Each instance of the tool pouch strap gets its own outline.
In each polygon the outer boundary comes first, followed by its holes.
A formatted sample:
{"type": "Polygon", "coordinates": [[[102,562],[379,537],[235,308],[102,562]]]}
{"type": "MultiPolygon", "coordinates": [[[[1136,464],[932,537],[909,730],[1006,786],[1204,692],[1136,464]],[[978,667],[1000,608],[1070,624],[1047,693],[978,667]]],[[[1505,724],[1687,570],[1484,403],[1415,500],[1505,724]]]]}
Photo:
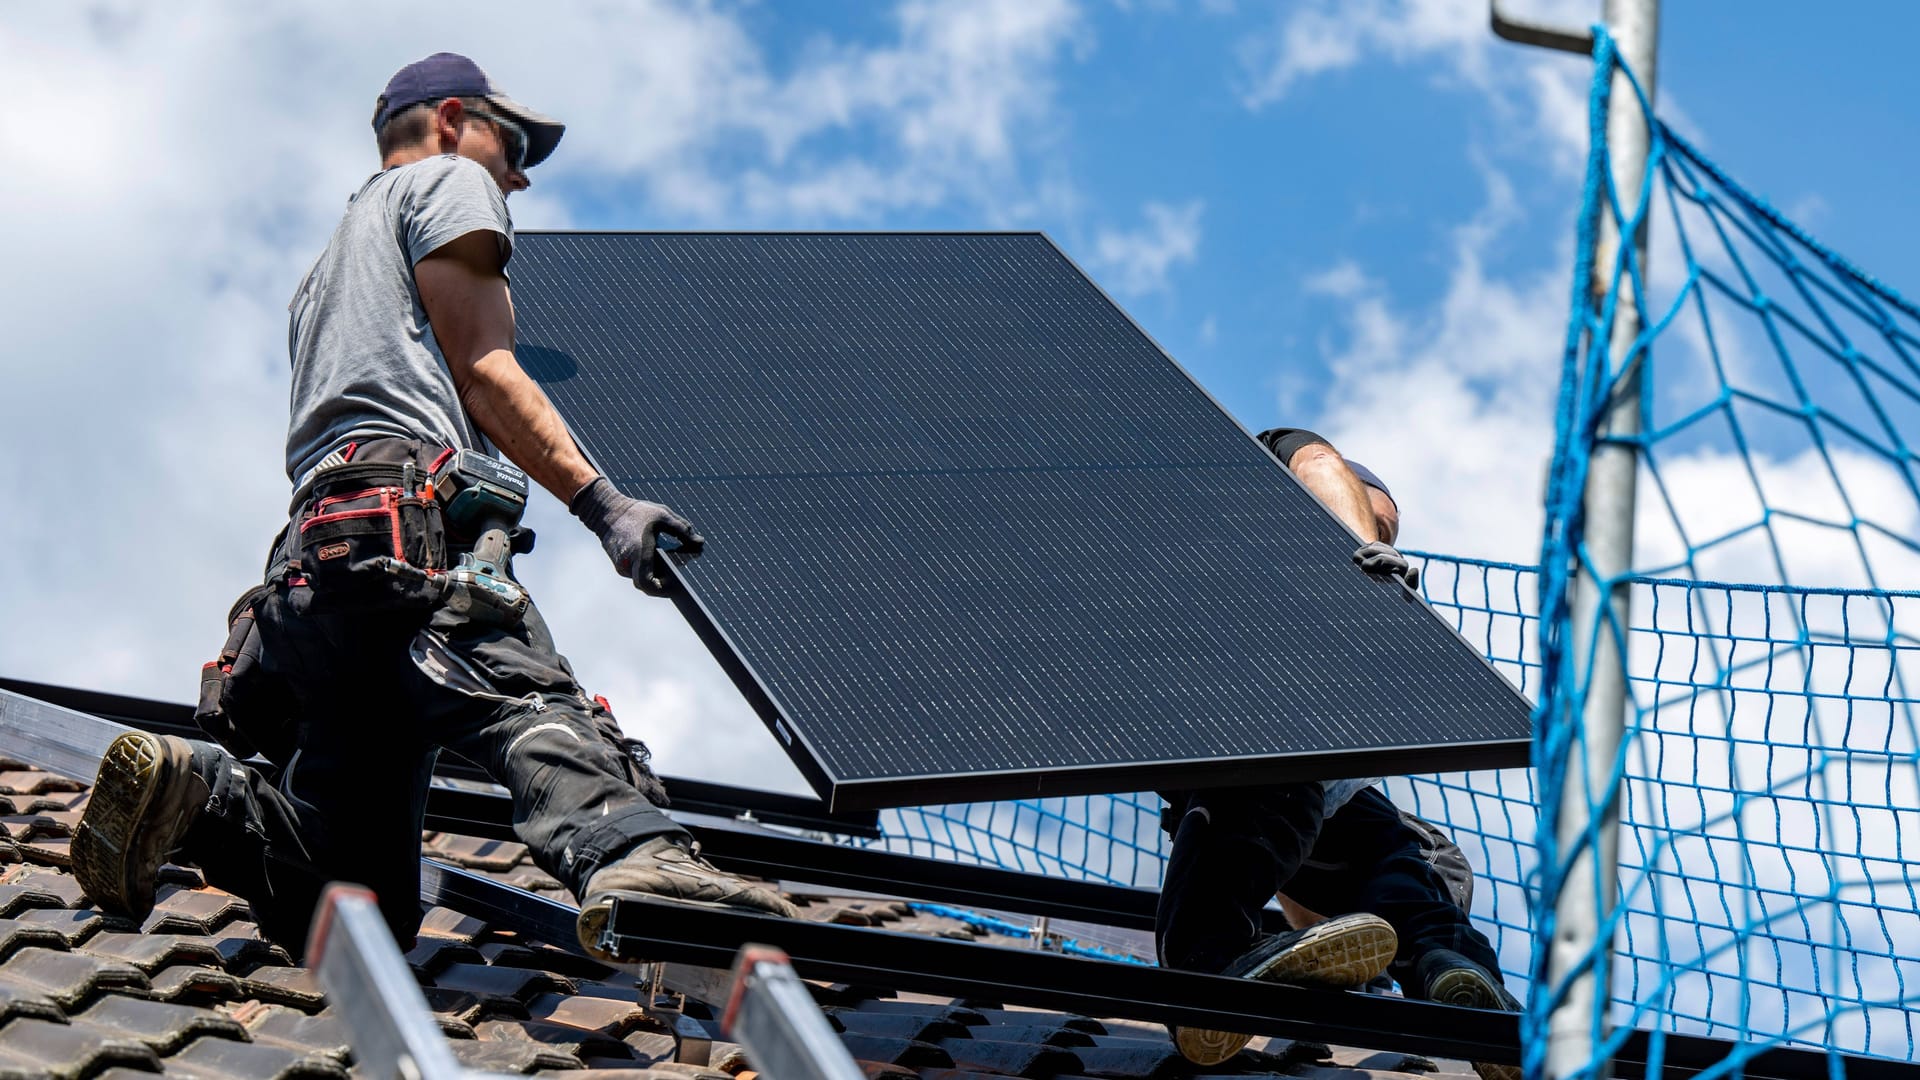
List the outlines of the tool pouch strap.
{"type": "Polygon", "coordinates": [[[258,609],[273,598],[273,588],[262,584],[242,595],[229,612],[229,635],[217,658],[203,665],[198,703],[193,717],[203,731],[237,757],[246,758],[258,753],[282,767],[292,758],[295,735],[292,692],[283,678],[262,665],[261,637],[257,624],[258,609]]]}
{"type": "Polygon", "coordinates": [[[443,590],[437,574],[451,565],[441,505],[423,487],[427,471],[412,462],[424,453],[412,440],[383,440],[368,445],[361,455],[317,472],[304,486],[291,523],[294,561],[288,573],[304,577],[312,590],[313,612],[405,611],[428,612],[441,601],[443,590]]]}

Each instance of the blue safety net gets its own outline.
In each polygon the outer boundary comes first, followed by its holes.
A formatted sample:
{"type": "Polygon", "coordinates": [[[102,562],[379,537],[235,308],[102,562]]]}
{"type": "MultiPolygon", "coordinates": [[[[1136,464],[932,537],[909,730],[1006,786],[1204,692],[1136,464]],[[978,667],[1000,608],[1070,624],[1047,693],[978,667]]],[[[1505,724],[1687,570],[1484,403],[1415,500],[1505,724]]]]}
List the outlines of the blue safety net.
{"type": "MultiPolygon", "coordinates": [[[[1424,554],[1427,600],[1536,703],[1536,773],[1522,770],[1390,779],[1394,801],[1445,827],[1476,866],[1475,921],[1496,945],[1508,984],[1528,1000],[1528,1072],[1540,1076],[1549,1014],[1582,970],[1601,975],[1597,1008],[1578,1022],[1596,1049],[1571,1075],[1593,1071],[1633,1028],[1654,1032],[1655,1072],[1666,1032],[1712,1035],[1739,1048],[1708,1075],[1737,1074],[1750,1056],[1780,1044],[1907,1059],[1920,1058],[1920,893],[1914,884],[1920,856],[1920,592],[1920,436],[1920,309],[1813,239],[1655,118],[1645,176],[1616,189],[1606,132],[1609,84],[1621,67],[1606,35],[1597,35],[1591,143],[1540,568],[1424,554]],[[1635,561],[1598,585],[1627,594],[1626,621],[1598,606],[1584,626],[1574,622],[1573,583],[1593,579],[1582,496],[1593,459],[1626,446],[1638,456],[1635,561]],[[1600,834],[1561,824],[1599,818],[1618,813],[1618,884],[1594,950],[1549,979],[1544,962],[1569,866],[1600,834]],[[1620,748],[1584,779],[1594,655],[1625,675],[1626,703],[1620,748]],[[1619,236],[1647,238],[1644,262],[1633,243],[1594,245],[1608,221],[1619,236]],[[1626,394],[1634,422],[1609,422],[1608,404],[1626,394]],[[1642,328],[1610,349],[1624,312],[1642,328]],[[1625,647],[1595,654],[1596,639],[1625,647]]],[[[888,811],[881,843],[899,850],[1131,886],[1157,884],[1166,854],[1154,795],[1125,795],[888,811]]]]}

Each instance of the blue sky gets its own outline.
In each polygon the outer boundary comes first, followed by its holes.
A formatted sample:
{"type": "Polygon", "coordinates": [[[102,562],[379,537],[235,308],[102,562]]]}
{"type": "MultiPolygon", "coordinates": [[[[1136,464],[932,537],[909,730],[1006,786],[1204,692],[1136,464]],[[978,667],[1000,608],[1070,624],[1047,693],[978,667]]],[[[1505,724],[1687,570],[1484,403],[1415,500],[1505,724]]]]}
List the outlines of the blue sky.
{"type": "MultiPolygon", "coordinates": [[[[1480,0],[1300,2],[664,3],[577,7],[475,3],[452,21],[432,9],[369,3],[284,6],[202,3],[14,6],[0,23],[0,184],[12,254],[0,267],[10,329],[0,347],[0,445],[13,465],[0,472],[0,584],[15,615],[0,639],[0,673],[186,701],[230,599],[248,584],[284,511],[285,300],[373,161],[368,104],[393,68],[438,48],[470,52],[512,93],[573,125],[559,155],[511,205],[522,227],[1044,228],[1250,429],[1285,422],[1317,426],[1395,485],[1410,546],[1525,560],[1535,551],[1584,132],[1585,61],[1494,41],[1480,0]]],[[[1802,5],[1669,3],[1660,90],[1672,116],[1735,174],[1884,279],[1920,290],[1912,181],[1915,74],[1905,55],[1920,9],[1884,2],[1810,15],[1802,5]]],[[[794,777],[666,606],[617,593],[590,536],[543,503],[541,552],[525,570],[585,680],[640,717],[670,770],[729,779],[794,777]]],[[[1516,0],[1515,8],[1578,23],[1598,4],[1516,0]]]]}

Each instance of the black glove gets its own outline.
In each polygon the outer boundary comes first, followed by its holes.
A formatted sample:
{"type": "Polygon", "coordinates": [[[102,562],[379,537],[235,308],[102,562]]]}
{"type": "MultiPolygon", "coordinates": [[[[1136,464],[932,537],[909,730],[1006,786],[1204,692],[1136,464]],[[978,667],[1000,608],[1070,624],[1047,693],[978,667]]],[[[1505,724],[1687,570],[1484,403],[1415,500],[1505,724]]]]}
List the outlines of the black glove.
{"type": "Polygon", "coordinates": [[[675,541],[683,548],[696,553],[705,542],[690,521],[662,504],[630,498],[620,493],[608,479],[601,475],[577,492],[569,504],[569,510],[597,535],[618,572],[632,579],[636,587],[651,595],[663,595],[666,587],[656,555],[657,538],[663,535],[675,541]]]}
{"type": "Polygon", "coordinates": [[[1393,546],[1382,541],[1372,541],[1355,550],[1352,556],[1354,563],[1367,573],[1378,576],[1390,576],[1398,578],[1412,591],[1419,592],[1420,572],[1393,546]]]}

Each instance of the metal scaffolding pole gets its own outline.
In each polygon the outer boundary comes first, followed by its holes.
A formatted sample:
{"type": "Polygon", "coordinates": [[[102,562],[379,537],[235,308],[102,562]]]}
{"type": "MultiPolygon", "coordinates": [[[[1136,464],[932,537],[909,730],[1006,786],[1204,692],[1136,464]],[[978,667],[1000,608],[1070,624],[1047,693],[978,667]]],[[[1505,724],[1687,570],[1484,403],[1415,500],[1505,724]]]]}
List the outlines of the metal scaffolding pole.
{"type": "MultiPolygon", "coordinates": [[[[1625,644],[1630,604],[1630,587],[1615,580],[1632,569],[1638,452],[1634,446],[1605,440],[1593,448],[1583,499],[1587,561],[1573,585],[1571,638],[1574,678],[1586,686],[1581,738],[1570,741],[1556,834],[1559,851],[1576,851],[1555,901],[1554,935],[1548,946],[1548,984],[1566,986],[1565,997],[1550,1017],[1544,1074],[1551,1080],[1582,1074],[1601,1079],[1611,1074],[1611,1063],[1597,1058],[1608,1029],[1613,940],[1602,933],[1617,902],[1617,863],[1620,792],[1615,777],[1628,709],[1625,644]]],[[[1633,276],[1622,272],[1607,351],[1611,368],[1620,373],[1612,389],[1601,434],[1616,438],[1640,433],[1643,356],[1632,352],[1643,327],[1633,276]]],[[[1626,215],[1638,204],[1650,148],[1650,123],[1627,76],[1616,68],[1611,79],[1606,133],[1612,186],[1626,215]]],[[[1606,0],[1603,19],[1623,62],[1636,73],[1649,104],[1654,100],[1659,0],[1606,0]]],[[[1620,221],[1602,204],[1593,263],[1595,302],[1605,304],[1623,243],[1631,243],[1642,283],[1646,280],[1647,226],[1643,216],[1630,238],[1621,236],[1620,221]]]]}

